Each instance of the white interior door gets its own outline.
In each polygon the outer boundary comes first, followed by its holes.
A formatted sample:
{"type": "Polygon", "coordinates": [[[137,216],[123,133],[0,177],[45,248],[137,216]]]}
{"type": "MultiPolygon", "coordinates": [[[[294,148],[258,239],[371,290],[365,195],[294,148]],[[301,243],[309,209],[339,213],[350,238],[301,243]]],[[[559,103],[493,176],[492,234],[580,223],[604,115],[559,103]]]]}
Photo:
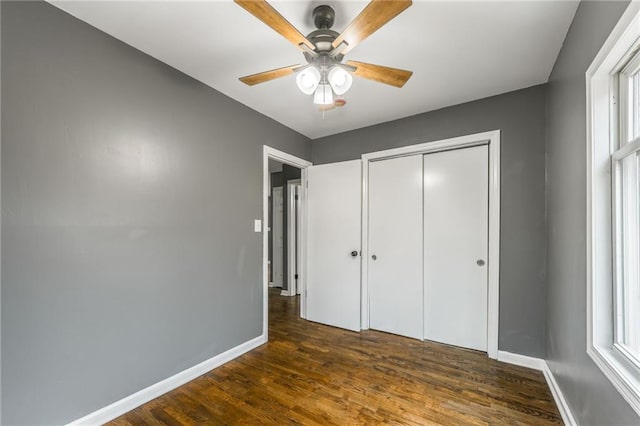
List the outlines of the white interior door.
{"type": "Polygon", "coordinates": [[[313,321],[356,331],[360,331],[360,282],[361,262],[359,254],[361,242],[361,160],[350,161],[309,167],[307,171],[307,248],[306,319],[313,321]]]}
{"type": "Polygon", "coordinates": [[[423,192],[422,179],[423,159],[421,154],[372,162],[369,166],[369,255],[368,260],[369,304],[369,318],[370,328],[419,339],[423,339],[423,265],[422,200],[423,192]]]}
{"type": "Polygon", "coordinates": [[[487,351],[487,302],[488,268],[486,264],[488,249],[488,148],[486,145],[424,155],[424,316],[425,339],[483,351],[487,351]]]}
{"type": "Polygon", "coordinates": [[[273,232],[272,273],[273,286],[275,287],[282,288],[284,279],[284,254],[283,217],[283,187],[274,187],[272,191],[273,214],[272,223],[273,232]]]}

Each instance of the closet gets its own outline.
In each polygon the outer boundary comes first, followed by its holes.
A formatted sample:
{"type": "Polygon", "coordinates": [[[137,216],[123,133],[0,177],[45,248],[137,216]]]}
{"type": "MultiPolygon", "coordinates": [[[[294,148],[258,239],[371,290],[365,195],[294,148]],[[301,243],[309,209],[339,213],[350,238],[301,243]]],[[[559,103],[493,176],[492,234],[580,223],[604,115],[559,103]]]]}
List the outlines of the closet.
{"type": "Polygon", "coordinates": [[[370,328],[413,338],[430,340],[483,351],[487,351],[488,237],[489,177],[487,144],[466,148],[373,161],[369,164],[368,213],[368,252],[369,324],[370,328]]]}

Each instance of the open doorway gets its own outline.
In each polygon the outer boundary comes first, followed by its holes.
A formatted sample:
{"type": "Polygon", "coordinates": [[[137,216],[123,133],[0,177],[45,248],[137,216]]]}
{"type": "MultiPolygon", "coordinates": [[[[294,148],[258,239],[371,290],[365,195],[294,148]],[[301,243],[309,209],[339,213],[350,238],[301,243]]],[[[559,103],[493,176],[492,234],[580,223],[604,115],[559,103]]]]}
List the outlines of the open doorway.
{"type": "Polygon", "coordinates": [[[274,159],[269,159],[269,214],[267,227],[268,235],[268,262],[269,288],[280,289],[280,295],[284,296],[293,297],[300,294],[299,276],[300,252],[301,245],[299,241],[301,237],[300,221],[301,217],[301,169],[274,159]]]}
{"type": "Polygon", "coordinates": [[[306,169],[311,163],[283,152],[264,146],[263,177],[264,181],[263,192],[263,211],[264,227],[263,240],[264,332],[268,336],[269,312],[275,309],[295,309],[295,316],[305,318],[305,305],[303,297],[305,290],[304,270],[305,258],[305,195],[306,169]]]}

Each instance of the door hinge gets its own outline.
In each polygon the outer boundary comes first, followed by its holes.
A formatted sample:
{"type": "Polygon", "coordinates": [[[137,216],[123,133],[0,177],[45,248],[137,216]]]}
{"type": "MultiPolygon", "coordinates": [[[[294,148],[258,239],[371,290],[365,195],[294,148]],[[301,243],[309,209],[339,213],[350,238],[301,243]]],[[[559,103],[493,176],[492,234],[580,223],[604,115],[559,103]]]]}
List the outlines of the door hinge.
{"type": "Polygon", "coordinates": [[[295,199],[296,201],[299,200],[299,196],[297,195],[295,195],[295,199]]]}
{"type": "Polygon", "coordinates": [[[295,274],[294,277],[295,280],[298,280],[298,274],[295,274]]]}

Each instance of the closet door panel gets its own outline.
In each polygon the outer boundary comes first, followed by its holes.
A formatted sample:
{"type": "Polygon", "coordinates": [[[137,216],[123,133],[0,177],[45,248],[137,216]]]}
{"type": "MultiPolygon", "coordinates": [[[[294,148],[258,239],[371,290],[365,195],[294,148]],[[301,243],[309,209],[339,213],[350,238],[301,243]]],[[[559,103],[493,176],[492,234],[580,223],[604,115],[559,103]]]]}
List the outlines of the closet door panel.
{"type": "Polygon", "coordinates": [[[424,155],[424,273],[425,339],[483,351],[487,351],[488,225],[488,148],[487,145],[424,155]]]}
{"type": "Polygon", "coordinates": [[[422,181],[423,160],[421,155],[409,156],[372,162],[369,166],[369,253],[368,260],[369,306],[370,328],[418,339],[423,339],[423,263],[422,198],[423,194],[422,181]]]}

